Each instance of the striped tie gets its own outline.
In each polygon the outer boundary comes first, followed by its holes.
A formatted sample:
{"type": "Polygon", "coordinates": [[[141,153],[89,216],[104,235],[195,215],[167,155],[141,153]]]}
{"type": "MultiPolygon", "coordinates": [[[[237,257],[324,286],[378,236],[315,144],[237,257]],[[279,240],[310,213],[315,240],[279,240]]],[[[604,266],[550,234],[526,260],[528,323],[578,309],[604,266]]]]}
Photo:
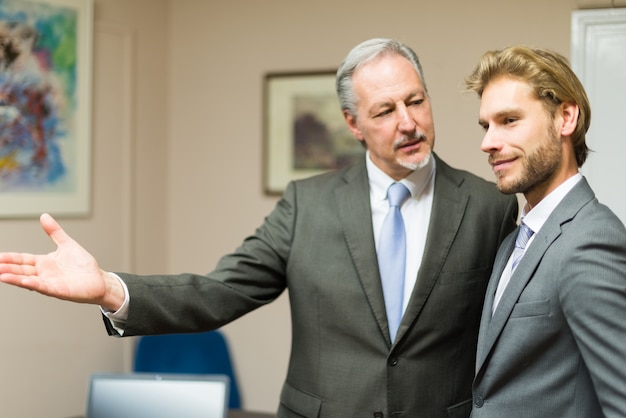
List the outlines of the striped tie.
{"type": "Polygon", "coordinates": [[[528,227],[525,223],[521,222],[517,237],[515,243],[515,248],[513,252],[512,270],[514,270],[521,259],[527,244],[534,232],[533,230],[528,227]]]}

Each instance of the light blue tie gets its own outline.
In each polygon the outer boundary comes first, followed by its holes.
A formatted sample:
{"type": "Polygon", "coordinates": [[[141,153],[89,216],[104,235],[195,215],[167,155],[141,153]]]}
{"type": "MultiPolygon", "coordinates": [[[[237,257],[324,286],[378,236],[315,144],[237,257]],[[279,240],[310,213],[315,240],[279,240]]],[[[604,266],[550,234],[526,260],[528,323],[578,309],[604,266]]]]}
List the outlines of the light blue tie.
{"type": "Polygon", "coordinates": [[[402,316],[406,251],[406,234],[403,219],[400,211],[400,207],[410,194],[409,190],[400,183],[392,183],[387,192],[390,208],[383,222],[379,239],[378,260],[384,296],[391,341],[394,342],[402,316]]]}
{"type": "Polygon", "coordinates": [[[517,237],[516,236],[515,246],[512,257],[512,270],[514,270],[520,261],[524,252],[526,246],[528,242],[533,235],[534,231],[528,227],[525,223],[521,222],[517,237]]]}

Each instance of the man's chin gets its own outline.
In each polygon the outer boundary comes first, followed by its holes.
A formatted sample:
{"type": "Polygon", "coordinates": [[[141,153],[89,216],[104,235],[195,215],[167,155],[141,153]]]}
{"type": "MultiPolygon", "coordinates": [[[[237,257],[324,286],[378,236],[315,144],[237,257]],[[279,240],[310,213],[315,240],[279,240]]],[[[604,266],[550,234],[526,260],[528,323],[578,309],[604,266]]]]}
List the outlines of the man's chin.
{"type": "Polygon", "coordinates": [[[502,181],[498,180],[500,181],[497,181],[496,186],[498,191],[504,194],[509,194],[522,193],[518,184],[514,184],[510,182],[506,182],[502,181]]]}
{"type": "Polygon", "coordinates": [[[501,186],[498,183],[497,185],[497,189],[500,193],[505,194],[510,194],[514,193],[509,188],[501,186]]]}
{"type": "Polygon", "coordinates": [[[427,166],[433,154],[429,151],[426,155],[420,155],[419,158],[416,156],[412,156],[411,160],[400,160],[398,161],[400,165],[412,171],[415,171],[427,166]]]}

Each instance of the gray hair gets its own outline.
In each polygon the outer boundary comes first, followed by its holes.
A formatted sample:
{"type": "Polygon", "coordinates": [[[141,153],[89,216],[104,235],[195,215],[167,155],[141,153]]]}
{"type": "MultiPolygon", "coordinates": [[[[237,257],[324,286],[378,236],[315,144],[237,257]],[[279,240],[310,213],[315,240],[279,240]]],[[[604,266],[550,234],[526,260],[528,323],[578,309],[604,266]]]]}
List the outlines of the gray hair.
{"type": "Polygon", "coordinates": [[[340,105],[342,111],[347,110],[351,115],[356,116],[356,110],[357,100],[353,88],[352,77],[355,72],[364,65],[380,56],[395,54],[399,55],[407,59],[413,66],[417,72],[424,86],[425,91],[427,92],[426,84],[424,78],[422,68],[417,55],[410,47],[396,40],[384,38],[375,38],[363,42],[353,48],[348,54],[338,69],[336,77],[336,89],[340,105]]]}

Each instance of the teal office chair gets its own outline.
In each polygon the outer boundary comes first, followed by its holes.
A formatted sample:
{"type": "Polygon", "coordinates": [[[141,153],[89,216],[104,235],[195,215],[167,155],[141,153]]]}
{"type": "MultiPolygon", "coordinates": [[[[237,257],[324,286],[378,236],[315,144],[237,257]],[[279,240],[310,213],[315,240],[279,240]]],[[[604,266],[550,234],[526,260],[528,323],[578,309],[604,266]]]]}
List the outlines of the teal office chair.
{"type": "Polygon", "coordinates": [[[165,373],[192,374],[221,374],[229,376],[231,384],[230,388],[229,409],[241,409],[241,402],[237,380],[235,375],[227,342],[221,331],[209,331],[209,332],[186,334],[174,334],[139,337],[135,350],[134,367],[134,372],[165,373]]]}

